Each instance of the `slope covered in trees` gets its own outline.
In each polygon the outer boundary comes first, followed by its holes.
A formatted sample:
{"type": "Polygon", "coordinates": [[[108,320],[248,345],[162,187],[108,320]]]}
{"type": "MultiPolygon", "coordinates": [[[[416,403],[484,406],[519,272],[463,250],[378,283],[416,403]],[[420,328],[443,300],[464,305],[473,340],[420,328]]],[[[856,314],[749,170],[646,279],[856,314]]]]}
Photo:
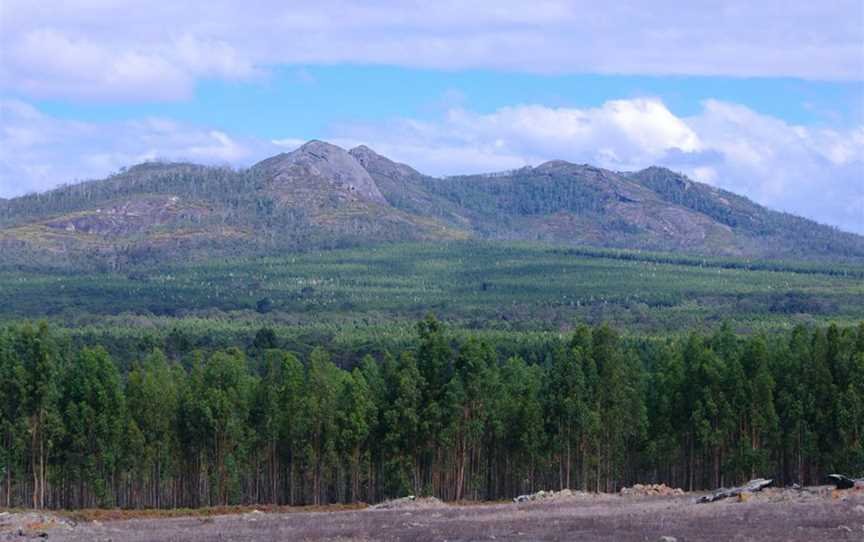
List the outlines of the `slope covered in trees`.
{"type": "Polygon", "coordinates": [[[0,202],[0,246],[7,260],[21,265],[77,268],[126,268],[137,265],[230,256],[255,256],[416,240],[435,241],[459,239],[542,240],[566,245],[685,252],[692,254],[766,258],[864,261],[864,237],[764,208],[740,196],[704,185],[660,167],[629,174],[560,161],[493,174],[433,178],[379,155],[363,145],[349,151],[314,140],[291,152],[271,157],[250,168],[237,170],[182,163],[149,163],[136,165],[102,180],[90,181],[0,202]]]}
{"type": "Polygon", "coordinates": [[[179,330],[194,344],[237,344],[249,340],[257,327],[267,324],[301,340],[309,334],[335,341],[347,334],[365,338],[347,342],[381,344],[383,338],[408,336],[413,322],[432,309],[453,328],[502,332],[557,332],[571,329],[574,321],[595,324],[607,321],[633,334],[662,334],[709,327],[726,319],[739,331],[787,328],[797,323],[853,323],[864,318],[864,270],[850,265],[702,258],[645,252],[555,248],[538,245],[468,241],[451,243],[419,243],[314,252],[279,257],[219,260],[86,273],[0,266],[0,322],[25,318],[48,318],[76,332],[124,338],[112,352],[132,352],[130,341],[179,330]]]}
{"type": "Polygon", "coordinates": [[[279,348],[280,336],[263,330],[253,347],[185,350],[167,354],[155,348],[139,358],[128,372],[122,372],[96,341],[79,350],[58,339],[46,325],[17,325],[0,332],[0,506],[73,507],[95,506],[172,507],[236,503],[292,503],[372,502],[409,493],[434,495],[446,499],[499,499],[534,490],[566,487],[610,491],[635,482],[661,482],[690,489],[710,488],[761,476],[776,478],[780,484],[818,482],[830,471],[860,473],[864,466],[864,324],[855,327],[797,328],[785,334],[739,337],[726,326],[711,334],[640,343],[625,342],[608,326],[584,327],[522,356],[501,357],[493,344],[471,337],[457,340],[431,315],[418,323],[412,344],[402,350],[366,357],[352,367],[333,364],[324,344],[301,356],[279,348]]]}

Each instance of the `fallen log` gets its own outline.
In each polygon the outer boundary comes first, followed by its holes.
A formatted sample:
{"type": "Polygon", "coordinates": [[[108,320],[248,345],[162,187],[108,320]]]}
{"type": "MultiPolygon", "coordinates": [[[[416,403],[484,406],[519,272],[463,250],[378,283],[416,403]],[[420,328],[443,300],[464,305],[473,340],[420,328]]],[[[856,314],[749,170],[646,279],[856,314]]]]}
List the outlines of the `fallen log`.
{"type": "Polygon", "coordinates": [[[773,484],[773,479],[755,479],[742,486],[731,488],[724,488],[712,494],[703,496],[698,499],[696,503],[708,503],[713,502],[727,498],[737,496],[743,493],[751,493],[758,492],[767,487],[773,484]]]}
{"type": "Polygon", "coordinates": [[[864,478],[854,479],[841,474],[830,474],[825,477],[835,485],[836,489],[850,489],[864,485],[864,478]]]}

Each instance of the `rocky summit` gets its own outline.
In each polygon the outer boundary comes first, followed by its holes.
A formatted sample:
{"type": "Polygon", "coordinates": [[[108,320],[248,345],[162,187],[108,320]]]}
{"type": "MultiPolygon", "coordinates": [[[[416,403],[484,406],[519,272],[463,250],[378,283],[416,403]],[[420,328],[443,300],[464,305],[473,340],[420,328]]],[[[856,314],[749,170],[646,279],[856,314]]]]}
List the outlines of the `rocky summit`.
{"type": "Polygon", "coordinates": [[[291,153],[284,153],[265,160],[254,166],[267,178],[275,193],[284,195],[289,198],[301,191],[319,191],[348,198],[357,198],[380,204],[387,204],[386,200],[369,173],[354,156],[337,146],[324,142],[312,140],[291,153]]]}
{"type": "Polygon", "coordinates": [[[279,154],[242,170],[182,163],[148,163],[136,165],[103,179],[68,185],[51,191],[0,201],[0,245],[7,263],[123,264],[230,255],[256,255],[402,241],[472,239],[529,240],[568,245],[679,252],[751,258],[864,260],[864,237],[765,208],[744,197],[697,182],[665,168],[653,167],[637,172],[620,172],[558,160],[506,172],[436,178],[383,156],[363,145],[347,151],[324,141],[310,141],[292,152],[279,154]]]}

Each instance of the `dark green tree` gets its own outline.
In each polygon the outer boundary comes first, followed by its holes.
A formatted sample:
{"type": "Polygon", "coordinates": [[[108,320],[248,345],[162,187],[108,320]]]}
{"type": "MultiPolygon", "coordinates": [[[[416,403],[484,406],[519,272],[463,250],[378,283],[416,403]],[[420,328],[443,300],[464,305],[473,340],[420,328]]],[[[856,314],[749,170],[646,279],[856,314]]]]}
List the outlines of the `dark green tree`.
{"type": "Polygon", "coordinates": [[[125,397],[117,368],[106,352],[100,348],[82,350],[65,370],[60,404],[65,432],[62,451],[66,468],[71,476],[80,483],[74,503],[78,506],[96,505],[109,506],[113,504],[113,494],[111,488],[117,474],[116,468],[123,454],[123,439],[126,428],[126,408],[125,397]]]}
{"type": "Polygon", "coordinates": [[[140,432],[141,448],[134,451],[148,501],[158,508],[163,507],[163,495],[165,491],[163,480],[174,473],[177,466],[174,459],[178,445],[177,428],[180,393],[180,383],[185,376],[182,372],[172,368],[164,354],[159,350],[155,350],[129,373],[126,386],[126,401],[130,417],[135,428],[140,432]]]}
{"type": "Polygon", "coordinates": [[[327,501],[326,488],[324,484],[329,471],[335,467],[338,436],[337,417],[338,401],[344,375],[332,362],[326,351],[317,347],[310,355],[305,388],[304,415],[307,425],[307,458],[312,487],[312,503],[318,505],[327,501]]]}
{"type": "Polygon", "coordinates": [[[47,479],[48,460],[62,431],[62,424],[57,407],[59,392],[59,380],[58,375],[59,355],[46,323],[41,323],[36,327],[26,323],[15,335],[12,342],[12,354],[18,361],[23,394],[21,398],[21,414],[25,421],[29,440],[30,468],[33,482],[32,507],[41,509],[45,507],[45,499],[48,488],[47,479]]]}

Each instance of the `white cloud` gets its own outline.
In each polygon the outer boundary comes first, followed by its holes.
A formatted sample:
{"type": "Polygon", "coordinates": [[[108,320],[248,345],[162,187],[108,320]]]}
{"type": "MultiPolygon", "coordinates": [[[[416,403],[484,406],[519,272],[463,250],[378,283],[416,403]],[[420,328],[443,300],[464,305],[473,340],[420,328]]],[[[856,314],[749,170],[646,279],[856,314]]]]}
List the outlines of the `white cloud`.
{"type": "Polygon", "coordinates": [[[321,0],[311,3],[252,0],[248,2],[173,0],[69,0],[47,4],[30,0],[4,0],[0,17],[0,48],[4,51],[0,73],[1,86],[34,96],[169,100],[187,97],[200,77],[245,78],[259,76],[268,66],[345,63],[379,64],[450,69],[483,68],[537,73],[674,74],[742,76],[788,76],[815,79],[864,80],[861,44],[864,39],[864,5],[859,0],[767,2],[736,0],[698,2],[629,0],[602,5],[588,0],[522,2],[515,0],[445,0],[430,2],[321,0]]]}
{"type": "MultiPolygon", "coordinates": [[[[184,33],[179,38],[153,43],[140,43],[114,38],[108,40],[70,29],[61,30],[51,27],[42,27],[21,32],[15,37],[0,38],[0,45],[8,48],[0,63],[0,83],[2,87],[37,97],[83,98],[107,100],[124,99],[149,101],[174,100],[191,96],[196,80],[202,77],[217,77],[227,79],[246,79],[260,75],[261,71],[255,68],[230,45],[223,41],[203,40],[184,33]]],[[[2,29],[14,36],[14,29],[2,29]]]]}
{"type": "Polygon", "coordinates": [[[7,197],[50,188],[63,183],[103,177],[123,167],[154,160],[172,160],[221,165],[247,165],[263,155],[275,153],[277,147],[269,143],[248,138],[234,137],[219,130],[186,125],[167,119],[154,118],[110,124],[86,123],[61,119],[45,115],[27,103],[11,100],[0,101],[0,196],[7,197]]]}
{"type": "Polygon", "coordinates": [[[671,113],[658,98],[638,98],[629,100],[612,100],[597,108],[552,108],[540,105],[526,105],[505,107],[490,114],[482,114],[459,108],[450,109],[440,122],[423,122],[411,119],[402,119],[385,124],[349,125],[336,126],[332,132],[347,143],[366,142],[383,150],[388,149],[400,158],[405,154],[413,159],[406,161],[425,171],[435,174],[448,174],[487,171],[521,166],[558,158],[599,165],[618,170],[636,169],[655,162],[671,150],[687,153],[698,153],[705,148],[699,136],[685,121],[671,113]]]}
{"type": "Polygon", "coordinates": [[[586,109],[560,108],[555,109],[537,105],[506,107],[490,115],[482,115],[460,110],[451,110],[448,116],[448,123],[456,133],[471,134],[470,138],[494,139],[499,150],[507,147],[509,141],[517,141],[533,154],[548,155],[552,150],[559,155],[571,154],[573,148],[591,150],[595,153],[586,155],[587,160],[593,162],[605,161],[610,164],[617,163],[620,169],[625,169],[632,163],[639,163],[670,148],[676,148],[686,152],[698,151],[702,147],[698,137],[681,119],[674,116],[658,99],[613,100],[606,102],[602,107],[586,109]],[[597,141],[605,142],[598,147],[597,141]]]}

